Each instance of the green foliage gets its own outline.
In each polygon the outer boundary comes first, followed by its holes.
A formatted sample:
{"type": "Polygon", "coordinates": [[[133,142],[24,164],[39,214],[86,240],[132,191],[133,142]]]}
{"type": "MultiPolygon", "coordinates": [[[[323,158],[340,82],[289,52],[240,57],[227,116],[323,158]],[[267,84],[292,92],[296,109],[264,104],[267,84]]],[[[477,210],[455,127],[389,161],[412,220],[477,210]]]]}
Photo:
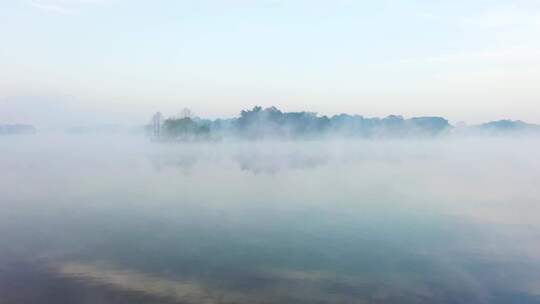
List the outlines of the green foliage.
{"type": "Polygon", "coordinates": [[[257,106],[250,110],[242,110],[239,117],[225,120],[206,120],[198,118],[192,118],[190,110],[183,110],[180,116],[167,119],[162,123],[159,137],[166,139],[183,140],[216,139],[226,137],[233,137],[253,139],[274,138],[309,139],[330,136],[373,138],[383,137],[398,138],[405,136],[436,136],[444,133],[452,127],[445,118],[437,117],[418,117],[406,119],[401,116],[391,115],[384,118],[368,118],[358,115],[341,114],[330,117],[318,115],[312,112],[284,112],[274,107],[264,108],[257,106]]]}
{"type": "Polygon", "coordinates": [[[209,126],[205,125],[200,125],[195,121],[188,117],[183,118],[170,118],[165,120],[162,127],[163,129],[163,133],[166,137],[173,138],[177,138],[186,139],[190,138],[194,139],[200,137],[208,136],[210,132],[209,126]]]}

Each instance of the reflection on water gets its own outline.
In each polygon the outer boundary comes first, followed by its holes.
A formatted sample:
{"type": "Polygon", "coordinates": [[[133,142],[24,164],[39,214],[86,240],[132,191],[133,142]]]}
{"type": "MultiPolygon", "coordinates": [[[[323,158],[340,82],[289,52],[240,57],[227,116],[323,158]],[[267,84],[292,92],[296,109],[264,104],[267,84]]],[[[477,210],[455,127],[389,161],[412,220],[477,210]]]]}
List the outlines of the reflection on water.
{"type": "Polygon", "coordinates": [[[44,138],[2,139],[0,165],[0,298],[6,303],[540,303],[540,228],[538,222],[540,163],[537,157],[540,145],[529,139],[448,139],[444,141],[404,141],[219,143],[164,145],[142,142],[135,138],[44,138]]]}

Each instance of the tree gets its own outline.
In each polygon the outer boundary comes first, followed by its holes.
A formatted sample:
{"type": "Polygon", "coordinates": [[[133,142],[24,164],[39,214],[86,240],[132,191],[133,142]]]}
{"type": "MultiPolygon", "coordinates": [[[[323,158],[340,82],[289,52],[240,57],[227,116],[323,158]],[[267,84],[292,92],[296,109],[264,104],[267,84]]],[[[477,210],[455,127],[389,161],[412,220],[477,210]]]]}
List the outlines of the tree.
{"type": "Polygon", "coordinates": [[[194,116],[193,112],[188,108],[183,108],[177,116],[177,118],[181,119],[186,118],[193,118],[194,116]]]}
{"type": "Polygon", "coordinates": [[[152,116],[151,123],[151,130],[152,136],[159,137],[161,136],[161,131],[163,119],[163,116],[159,111],[152,116]]]}
{"type": "Polygon", "coordinates": [[[163,132],[166,137],[170,138],[181,139],[186,140],[199,138],[208,136],[210,132],[209,126],[204,124],[200,125],[195,121],[188,117],[183,118],[170,118],[165,120],[163,124],[163,132]]]}

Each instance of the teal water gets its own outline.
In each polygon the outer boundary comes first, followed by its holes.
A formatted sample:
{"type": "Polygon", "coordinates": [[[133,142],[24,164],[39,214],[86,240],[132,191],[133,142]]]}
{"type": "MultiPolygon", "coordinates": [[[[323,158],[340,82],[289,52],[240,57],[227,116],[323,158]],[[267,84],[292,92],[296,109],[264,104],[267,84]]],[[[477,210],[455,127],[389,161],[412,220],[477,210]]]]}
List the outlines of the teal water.
{"type": "Polygon", "coordinates": [[[163,144],[149,143],[136,137],[37,137],[3,138],[0,142],[0,299],[0,303],[540,303],[539,216],[540,146],[532,139],[452,139],[421,141],[380,141],[242,142],[163,144]]]}

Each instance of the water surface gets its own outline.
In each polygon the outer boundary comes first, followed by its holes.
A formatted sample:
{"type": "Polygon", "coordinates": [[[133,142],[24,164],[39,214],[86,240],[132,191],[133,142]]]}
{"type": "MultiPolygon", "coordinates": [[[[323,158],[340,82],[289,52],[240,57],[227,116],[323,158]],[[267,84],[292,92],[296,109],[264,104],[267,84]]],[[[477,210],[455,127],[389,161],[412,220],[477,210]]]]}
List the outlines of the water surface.
{"type": "Polygon", "coordinates": [[[540,189],[540,146],[535,139],[474,138],[464,139],[368,141],[241,142],[157,144],[136,137],[34,136],[0,138],[0,303],[540,303],[540,189]]]}

